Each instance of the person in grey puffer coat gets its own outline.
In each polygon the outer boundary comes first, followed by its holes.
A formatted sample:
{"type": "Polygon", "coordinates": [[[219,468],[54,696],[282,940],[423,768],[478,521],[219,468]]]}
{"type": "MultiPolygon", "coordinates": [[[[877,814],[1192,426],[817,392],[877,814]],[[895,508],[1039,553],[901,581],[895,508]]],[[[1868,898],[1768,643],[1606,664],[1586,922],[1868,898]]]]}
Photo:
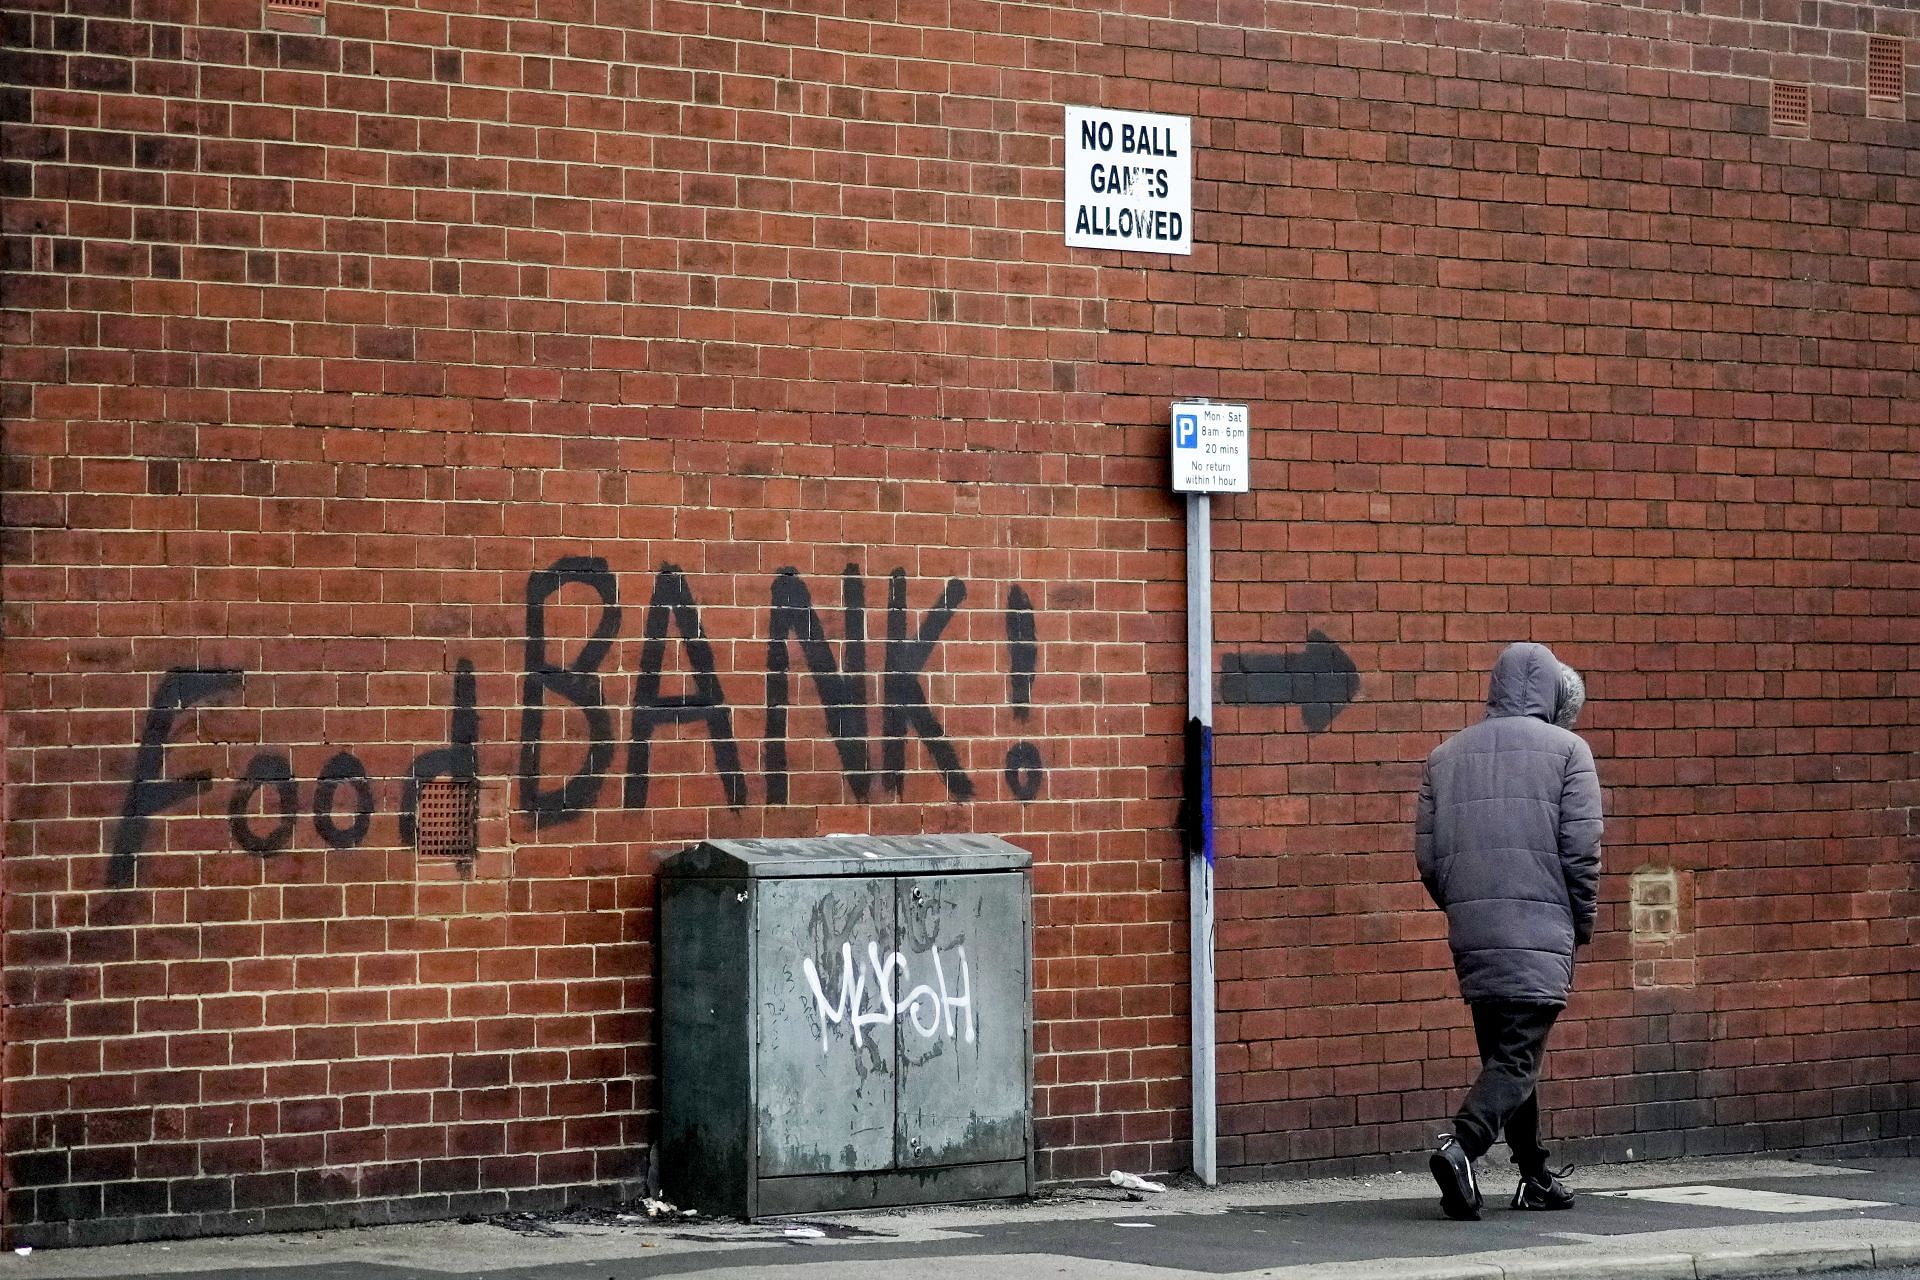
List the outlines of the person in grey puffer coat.
{"type": "Polygon", "coordinates": [[[1595,921],[1602,822],[1600,788],[1590,748],[1571,729],[1586,693],[1579,676],[1541,644],[1509,645],[1493,667],[1485,719],[1447,738],[1426,761],[1417,807],[1415,845],[1420,876],[1433,901],[1447,913],[1450,945],[1462,996],[1471,1008],[1483,1068],[1456,1117],[1452,1134],[1442,1134],[1429,1160],[1448,1217],[1477,1219],[1483,1202],[1471,1162],[1487,1151],[1503,1128],[1521,1177],[1513,1208],[1566,1209],[1574,1198],[1550,1171],[1539,1137],[1535,1089],[1549,1032],[1569,996],[1576,948],[1590,941],[1595,921]]]}

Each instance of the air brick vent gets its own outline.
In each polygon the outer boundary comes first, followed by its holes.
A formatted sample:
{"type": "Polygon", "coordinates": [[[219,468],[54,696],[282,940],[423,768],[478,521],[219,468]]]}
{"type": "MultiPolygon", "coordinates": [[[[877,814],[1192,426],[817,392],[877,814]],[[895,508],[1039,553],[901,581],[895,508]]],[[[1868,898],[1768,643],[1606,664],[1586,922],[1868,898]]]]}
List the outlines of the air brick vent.
{"type": "Polygon", "coordinates": [[[267,30],[301,34],[324,34],[326,16],[323,0],[266,0],[264,8],[264,25],[267,30]]]}
{"type": "Polygon", "coordinates": [[[1809,87],[1804,83],[1773,82],[1771,96],[1771,131],[1777,136],[1807,137],[1811,114],[1809,87]]]}
{"type": "Polygon", "coordinates": [[[1873,114],[1903,116],[1906,92],[1905,41],[1898,37],[1877,35],[1869,37],[1867,68],[1867,99],[1869,112],[1873,114]]]}
{"type": "Polygon", "coordinates": [[[471,860],[476,856],[479,785],[476,778],[441,778],[423,780],[419,790],[415,850],[417,856],[471,860]]]}

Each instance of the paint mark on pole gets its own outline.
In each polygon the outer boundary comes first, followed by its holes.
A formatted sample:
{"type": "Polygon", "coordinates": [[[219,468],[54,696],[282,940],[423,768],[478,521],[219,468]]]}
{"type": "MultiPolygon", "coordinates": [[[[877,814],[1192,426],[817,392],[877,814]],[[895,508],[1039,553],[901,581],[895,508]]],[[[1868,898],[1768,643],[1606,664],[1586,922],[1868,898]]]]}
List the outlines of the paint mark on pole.
{"type": "Polygon", "coordinates": [[[1184,786],[1181,819],[1184,851],[1190,855],[1201,854],[1210,865],[1214,860],[1212,779],[1211,775],[1213,730],[1197,717],[1190,717],[1185,726],[1184,786]]]}

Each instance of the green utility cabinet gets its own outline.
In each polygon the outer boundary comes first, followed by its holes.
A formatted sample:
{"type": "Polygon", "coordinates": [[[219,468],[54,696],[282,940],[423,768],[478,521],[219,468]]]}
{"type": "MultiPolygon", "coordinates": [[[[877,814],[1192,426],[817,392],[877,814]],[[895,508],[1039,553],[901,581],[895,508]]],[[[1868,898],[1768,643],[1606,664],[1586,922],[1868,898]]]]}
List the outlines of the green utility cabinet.
{"type": "Polygon", "coordinates": [[[682,1206],[748,1218],[838,1209],[1018,1196],[1033,1189],[1030,855],[995,836],[947,835],[709,841],[666,858],[660,878],[662,1177],[665,1194],[682,1206]]]}

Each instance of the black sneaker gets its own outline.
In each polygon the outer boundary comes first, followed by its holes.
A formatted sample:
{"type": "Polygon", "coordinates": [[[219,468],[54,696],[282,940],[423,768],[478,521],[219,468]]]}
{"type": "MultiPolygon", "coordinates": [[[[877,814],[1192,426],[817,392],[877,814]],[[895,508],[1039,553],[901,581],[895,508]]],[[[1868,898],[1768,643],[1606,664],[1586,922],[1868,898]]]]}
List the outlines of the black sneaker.
{"type": "Polygon", "coordinates": [[[1484,1202],[1471,1162],[1453,1134],[1440,1134],[1428,1164],[1441,1193],[1441,1206],[1447,1217],[1457,1220],[1479,1220],[1484,1202]]]}
{"type": "MultiPolygon", "coordinates": [[[[1568,1209],[1573,1205],[1575,1197],[1559,1180],[1554,1172],[1542,1169],[1538,1174],[1522,1175],[1510,1205],[1515,1210],[1547,1211],[1568,1209]]],[[[1562,1175],[1570,1170],[1561,1170],[1562,1175]]]]}

